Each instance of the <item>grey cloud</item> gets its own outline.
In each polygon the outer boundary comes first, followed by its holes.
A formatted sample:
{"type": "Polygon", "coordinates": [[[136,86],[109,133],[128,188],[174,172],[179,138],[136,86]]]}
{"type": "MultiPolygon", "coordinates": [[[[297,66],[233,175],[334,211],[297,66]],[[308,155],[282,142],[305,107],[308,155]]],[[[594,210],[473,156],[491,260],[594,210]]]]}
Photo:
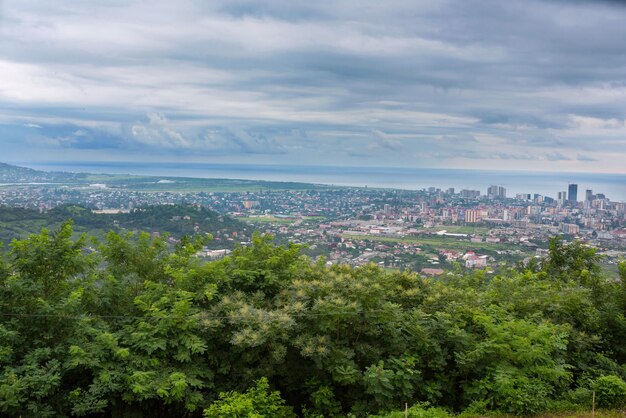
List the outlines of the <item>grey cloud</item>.
{"type": "Polygon", "coordinates": [[[528,154],[515,154],[505,153],[499,152],[501,153],[496,153],[492,154],[494,158],[495,157],[504,160],[532,160],[536,159],[536,157],[528,154]]]}
{"type": "Polygon", "coordinates": [[[371,132],[377,140],[369,145],[371,149],[381,148],[393,151],[399,151],[403,149],[401,142],[396,138],[379,130],[375,130],[371,132]]]}
{"type": "MultiPolygon", "coordinates": [[[[450,159],[490,160],[500,168],[524,168],[527,161],[552,161],[555,166],[574,170],[582,152],[598,147],[625,159],[624,132],[602,130],[593,126],[571,127],[571,116],[626,120],[626,43],[626,9],[618,2],[536,0],[520,1],[412,0],[313,2],[235,0],[210,2],[194,1],[145,3],[137,1],[92,4],[62,0],[43,5],[35,0],[11,0],[4,2],[0,43],[0,123],[34,127],[54,146],[91,150],[105,149],[140,150],[145,153],[243,157],[261,162],[269,156],[289,155],[289,160],[336,164],[376,158],[378,164],[446,164],[450,159]],[[72,125],[73,131],[56,132],[59,124],[72,125]],[[411,155],[431,156],[416,162],[411,155]],[[85,135],[71,135],[82,129],[85,135]]],[[[613,170],[624,170],[614,161],[613,170]]]]}
{"type": "Polygon", "coordinates": [[[257,132],[252,132],[241,130],[237,130],[228,132],[225,137],[233,142],[238,148],[242,152],[249,154],[284,154],[284,149],[282,145],[272,138],[265,135],[265,134],[257,132]]]}
{"type": "Polygon", "coordinates": [[[553,152],[545,155],[546,159],[550,161],[566,161],[570,160],[570,158],[558,152],[553,152]]]}
{"type": "Polygon", "coordinates": [[[230,1],[218,6],[218,10],[226,14],[236,17],[255,16],[260,17],[271,17],[291,21],[296,21],[316,19],[326,19],[331,17],[321,9],[314,6],[314,4],[310,4],[295,2],[280,2],[282,1],[270,2],[240,1],[230,1]]]}
{"type": "Polygon", "coordinates": [[[151,113],[147,115],[148,119],[148,123],[137,123],[132,126],[130,130],[133,138],[139,142],[148,146],[179,149],[186,149],[192,147],[193,144],[180,132],[172,126],[168,120],[161,114],[155,113],[151,113]]]}
{"type": "Polygon", "coordinates": [[[472,144],[478,142],[475,137],[469,134],[458,134],[456,135],[443,135],[440,140],[453,146],[460,146],[472,144]]]}
{"type": "Polygon", "coordinates": [[[578,154],[576,158],[578,161],[589,162],[597,161],[599,160],[588,155],[580,154],[578,154]]]}

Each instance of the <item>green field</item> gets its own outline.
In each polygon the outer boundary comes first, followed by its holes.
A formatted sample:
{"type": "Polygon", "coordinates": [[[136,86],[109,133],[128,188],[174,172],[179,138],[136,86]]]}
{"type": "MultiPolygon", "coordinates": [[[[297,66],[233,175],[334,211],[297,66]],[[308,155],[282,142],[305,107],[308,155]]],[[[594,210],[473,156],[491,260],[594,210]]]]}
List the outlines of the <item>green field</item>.
{"type": "Polygon", "coordinates": [[[138,191],[150,193],[161,192],[184,193],[199,193],[203,192],[232,193],[255,192],[267,191],[269,189],[256,185],[198,185],[176,184],[157,184],[151,183],[144,186],[138,186],[136,185],[128,187],[128,189],[138,191]]]}
{"type": "Polygon", "coordinates": [[[552,413],[545,413],[534,417],[538,418],[621,418],[626,417],[626,410],[596,410],[594,414],[590,411],[579,411],[552,413]]]}
{"type": "Polygon", "coordinates": [[[146,192],[168,192],[187,193],[210,192],[255,192],[271,190],[303,190],[335,188],[336,187],[305,183],[233,179],[197,178],[143,176],[108,174],[90,174],[85,177],[85,181],[89,183],[104,183],[111,187],[146,192]]]}
{"type": "Polygon", "coordinates": [[[241,221],[255,223],[263,223],[286,224],[291,224],[299,220],[306,221],[322,221],[327,218],[320,216],[306,216],[299,218],[281,218],[273,216],[257,216],[259,217],[251,216],[248,217],[240,217],[236,219],[241,221]]]}
{"type": "Polygon", "coordinates": [[[492,228],[481,226],[459,225],[446,225],[444,226],[438,226],[431,229],[434,231],[442,231],[444,230],[449,233],[475,234],[478,235],[484,235],[492,228]]]}
{"type": "Polygon", "coordinates": [[[367,240],[380,242],[403,243],[411,243],[435,247],[439,249],[444,249],[462,251],[484,251],[511,250],[520,249],[520,247],[513,244],[493,243],[482,242],[480,243],[475,243],[467,241],[460,241],[451,237],[438,236],[420,237],[397,237],[384,237],[373,235],[352,235],[346,234],[342,237],[355,240],[367,240]]]}
{"type": "Polygon", "coordinates": [[[285,224],[291,224],[298,220],[296,219],[290,219],[271,217],[240,217],[235,219],[245,222],[256,223],[264,223],[285,224]]]}

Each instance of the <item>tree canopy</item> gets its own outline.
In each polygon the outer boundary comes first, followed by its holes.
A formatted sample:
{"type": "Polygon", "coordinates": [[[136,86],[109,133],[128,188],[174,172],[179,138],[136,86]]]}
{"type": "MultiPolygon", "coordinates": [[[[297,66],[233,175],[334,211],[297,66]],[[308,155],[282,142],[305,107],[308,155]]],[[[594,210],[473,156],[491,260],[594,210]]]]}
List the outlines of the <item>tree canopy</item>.
{"type": "Polygon", "coordinates": [[[13,241],[0,260],[0,414],[11,416],[174,416],[291,417],[390,416],[407,402],[414,416],[442,416],[463,410],[475,413],[494,411],[523,415],[589,404],[592,390],[596,390],[606,406],[621,406],[626,376],[626,307],[625,264],[619,265],[621,279],[602,275],[595,250],[554,240],[548,257],[538,268],[509,270],[493,277],[481,272],[447,274],[434,281],[410,272],[389,272],[373,265],[355,268],[312,260],[302,255],[298,245],[276,246],[270,236],[255,235],[250,246],[236,248],[230,257],[205,263],[194,255],[204,245],[201,239],[183,239],[174,247],[163,238],[149,235],[109,233],[103,241],[94,245],[85,235],[75,239],[71,221],[56,229],[13,241]]]}

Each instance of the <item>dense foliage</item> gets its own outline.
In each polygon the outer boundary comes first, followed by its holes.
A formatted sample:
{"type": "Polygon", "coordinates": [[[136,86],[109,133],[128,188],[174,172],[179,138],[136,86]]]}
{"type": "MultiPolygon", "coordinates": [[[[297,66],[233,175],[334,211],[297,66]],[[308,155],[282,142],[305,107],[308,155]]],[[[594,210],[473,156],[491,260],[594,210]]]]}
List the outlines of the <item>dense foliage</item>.
{"type": "MultiPolygon", "coordinates": [[[[86,246],[87,237],[76,239],[70,222],[55,231],[41,233],[11,244],[0,263],[0,413],[11,416],[215,416],[252,417],[301,415],[309,417],[367,416],[396,416],[407,401],[412,416],[446,417],[451,411],[500,411],[519,415],[589,405],[592,389],[603,406],[623,406],[626,351],[626,290],[616,277],[602,277],[595,252],[577,243],[565,245],[554,239],[548,259],[539,265],[488,278],[484,272],[450,274],[433,281],[408,272],[387,272],[373,265],[359,268],[326,265],[324,260],[314,262],[302,255],[298,246],[275,246],[270,237],[256,235],[251,246],[236,249],[229,258],[203,264],[195,255],[202,240],[184,239],[172,249],[163,238],[142,234],[134,236],[110,232],[101,244],[86,246]]],[[[621,280],[626,281],[626,267],[620,266],[621,280]]]]}
{"type": "Polygon", "coordinates": [[[42,227],[59,227],[69,218],[73,219],[75,231],[87,232],[91,235],[102,238],[110,230],[119,231],[134,231],[167,233],[174,237],[179,238],[184,235],[210,233],[217,238],[207,245],[222,248],[231,248],[234,243],[224,238],[239,235],[248,227],[244,223],[206,208],[202,207],[183,205],[159,205],[136,208],[127,213],[102,214],[94,213],[89,209],[78,205],[62,205],[45,212],[29,209],[0,206],[0,242],[9,243],[14,239],[19,239],[40,231],[42,227]]]}

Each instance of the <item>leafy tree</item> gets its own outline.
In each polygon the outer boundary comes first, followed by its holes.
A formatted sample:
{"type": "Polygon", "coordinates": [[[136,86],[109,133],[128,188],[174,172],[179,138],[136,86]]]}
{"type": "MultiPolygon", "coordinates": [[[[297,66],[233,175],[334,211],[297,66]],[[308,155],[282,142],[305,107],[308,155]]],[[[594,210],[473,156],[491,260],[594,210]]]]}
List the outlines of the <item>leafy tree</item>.
{"type": "Polygon", "coordinates": [[[225,261],[224,266],[229,288],[251,293],[259,291],[263,293],[267,298],[271,298],[290,282],[297,268],[301,266],[304,260],[300,252],[300,246],[290,243],[288,247],[277,247],[273,245],[273,235],[263,235],[256,233],[252,238],[252,243],[250,247],[239,247],[234,250],[232,256],[225,261]]]}
{"type": "Polygon", "coordinates": [[[569,280],[575,281],[586,285],[590,285],[598,278],[600,271],[599,263],[600,257],[595,249],[584,245],[579,241],[575,241],[566,245],[559,237],[555,237],[550,240],[548,257],[544,260],[543,271],[547,273],[552,279],[569,280]]]}
{"type": "Polygon", "coordinates": [[[0,359],[0,411],[10,414],[23,414],[43,416],[55,415],[64,405],[64,391],[68,387],[63,375],[64,361],[67,355],[69,339],[79,326],[73,318],[81,314],[81,303],[85,288],[91,281],[89,273],[96,260],[93,256],[83,253],[84,237],[80,237],[77,241],[72,241],[73,231],[71,222],[65,222],[59,230],[51,233],[45,230],[22,241],[14,241],[11,246],[9,276],[2,281],[2,304],[4,316],[0,325],[0,342],[2,355],[0,359]]]}
{"type": "Polygon", "coordinates": [[[271,391],[267,378],[260,378],[255,385],[244,393],[232,392],[220,393],[219,399],[210,405],[204,412],[204,418],[289,418],[296,416],[289,407],[285,406],[285,402],[281,397],[279,391],[271,391]]]}
{"type": "MultiPolygon", "coordinates": [[[[0,413],[9,416],[244,416],[293,416],[294,410],[308,418],[385,414],[408,401],[410,416],[445,417],[449,411],[467,411],[480,414],[494,411],[521,415],[539,413],[564,400],[571,405],[583,404],[592,386],[609,405],[617,406],[626,376],[626,290],[616,278],[601,274],[596,252],[578,243],[568,244],[553,240],[549,256],[538,269],[504,270],[493,278],[482,272],[452,272],[435,281],[410,272],[387,272],[375,266],[327,266],[303,256],[298,245],[276,246],[270,236],[255,235],[250,246],[237,248],[229,258],[205,263],[195,256],[207,236],[177,240],[147,234],[109,233],[101,243],[88,245],[86,236],[76,237],[70,222],[59,228],[14,241],[0,266],[0,413]]],[[[76,217],[89,216],[76,209],[76,217]]]]}

